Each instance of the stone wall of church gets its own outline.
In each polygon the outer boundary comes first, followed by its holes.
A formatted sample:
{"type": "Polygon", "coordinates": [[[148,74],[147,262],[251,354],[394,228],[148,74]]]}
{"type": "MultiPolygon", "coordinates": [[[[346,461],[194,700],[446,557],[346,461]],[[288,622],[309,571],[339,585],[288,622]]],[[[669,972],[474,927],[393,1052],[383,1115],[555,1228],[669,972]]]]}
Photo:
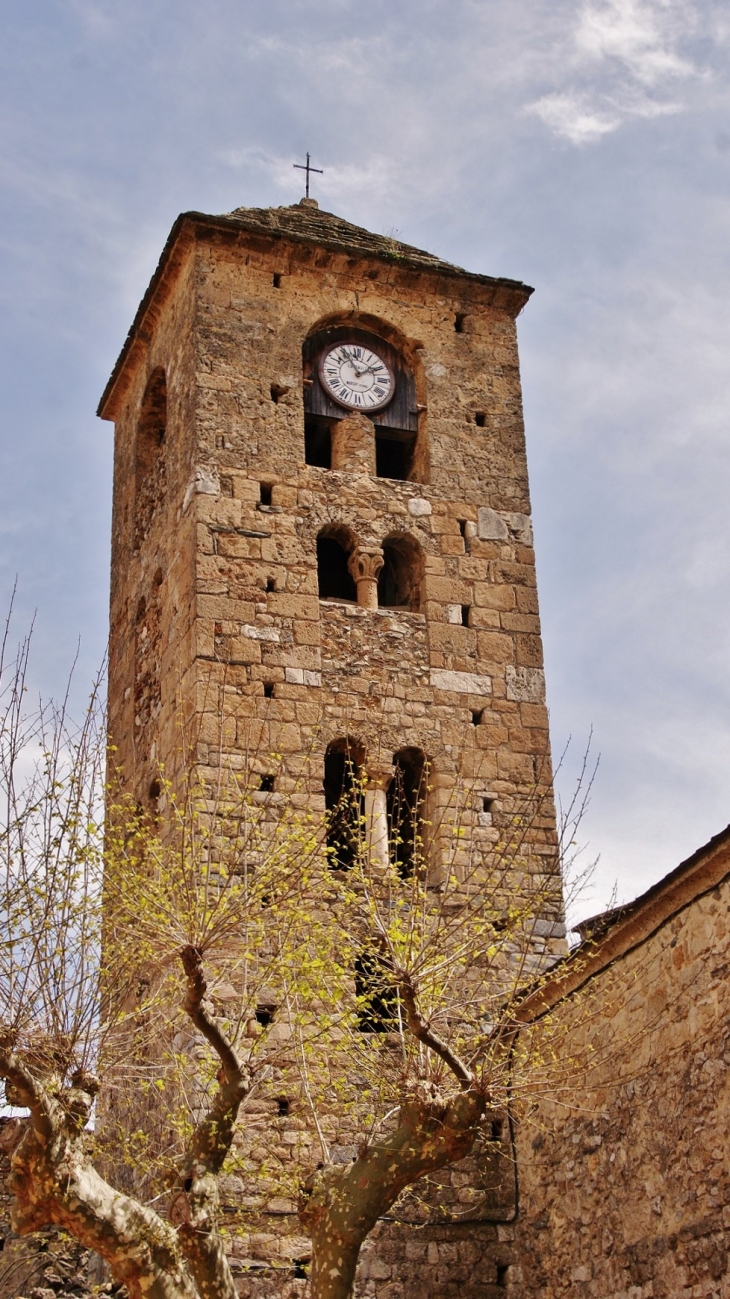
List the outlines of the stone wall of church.
{"type": "MultiPolygon", "coordinates": [[[[180,702],[197,714],[198,757],[236,764],[242,753],[281,754],[277,794],[301,790],[304,755],[311,766],[311,803],[321,803],[321,767],[327,742],[347,734],[364,742],[370,757],[388,762],[403,745],[416,746],[430,759],[436,804],[449,804],[459,777],[468,783],[465,820],[486,843],[530,800],[530,856],[535,870],[554,869],[555,845],[548,734],[513,303],[489,285],[253,235],[229,237],[217,232],[185,247],[157,294],[150,324],[129,360],[116,422],[110,661],[110,727],[120,761],[143,803],[160,759],[170,768],[180,751],[180,702]],[[408,483],[305,464],[301,347],[318,322],[337,318],[365,322],[397,340],[414,372],[421,411],[415,474],[408,483]],[[335,524],[347,529],[353,548],[376,552],[386,538],[406,539],[417,556],[418,610],[374,609],[317,599],[317,532],[335,524]],[[167,428],[155,471],[139,474],[139,442],[151,378],[161,372],[167,380],[167,428]]],[[[559,951],[559,886],[556,878],[540,938],[559,951]]]]}
{"type": "Polygon", "coordinates": [[[139,362],[129,374],[126,398],[119,415],[115,437],[109,656],[109,730],[117,764],[124,771],[128,787],[143,807],[150,801],[150,787],[162,759],[172,771],[180,756],[179,703],[192,686],[186,676],[195,661],[195,523],[184,506],[197,488],[194,472],[194,414],[196,387],[194,337],[195,294],[191,262],[181,270],[158,309],[139,362]],[[147,397],[158,376],[164,380],[165,398],[149,448],[140,447],[147,397]]]}
{"type": "Polygon", "coordinates": [[[518,1141],[519,1201],[516,1241],[517,1264],[508,1275],[508,1292],[529,1299],[718,1299],[729,1295],[728,1252],[730,1242],[730,885],[727,878],[666,921],[652,936],[605,969],[585,991],[553,1012],[574,1026],[571,1040],[576,1060],[584,1060],[586,1077],[569,1080],[569,1105],[544,1102],[520,1125],[518,1141]],[[592,1042],[592,1057],[582,1054],[586,1039],[592,1042]]]}
{"type": "MultiPolygon", "coordinates": [[[[216,236],[197,247],[197,460],[220,491],[196,495],[196,644],[208,716],[200,736],[218,762],[221,717],[226,717],[225,761],[244,751],[282,754],[276,794],[301,790],[304,764],[309,763],[311,800],[321,803],[322,764],[327,743],[347,735],[363,742],[370,757],[387,762],[405,745],[418,747],[430,759],[436,801],[448,803],[460,775],[468,784],[466,823],[487,843],[537,788],[530,842],[533,868],[555,867],[554,826],[542,661],[514,319],[491,302],[488,288],[300,245],[216,236]],[[421,470],[408,482],[305,465],[302,342],[321,320],[382,322],[382,329],[400,341],[414,372],[421,405],[421,470]],[[368,609],[343,601],[318,599],[316,540],[320,530],[343,526],[353,548],[372,553],[390,536],[413,542],[421,565],[419,609],[368,609]]],[[[559,924],[558,882],[545,924],[559,924]]]]}

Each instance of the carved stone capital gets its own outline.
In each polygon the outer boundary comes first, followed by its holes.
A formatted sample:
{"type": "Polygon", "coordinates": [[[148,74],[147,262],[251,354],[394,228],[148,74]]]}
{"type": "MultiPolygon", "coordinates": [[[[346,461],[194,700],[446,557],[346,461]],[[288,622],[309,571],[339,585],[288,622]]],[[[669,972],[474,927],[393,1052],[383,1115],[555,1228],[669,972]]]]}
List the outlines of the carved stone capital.
{"type": "Polygon", "coordinates": [[[384,557],[382,549],[378,546],[356,547],[349,559],[349,570],[357,585],[358,605],[366,609],[373,610],[378,609],[378,599],[377,582],[384,563],[384,557]]]}
{"type": "Polygon", "coordinates": [[[350,556],[348,565],[350,572],[356,583],[364,580],[377,582],[384,563],[384,555],[381,547],[357,547],[350,556]]]}
{"type": "Polygon", "coordinates": [[[394,775],[395,770],[392,761],[374,759],[366,761],[363,772],[365,791],[376,789],[386,791],[394,775]]]}

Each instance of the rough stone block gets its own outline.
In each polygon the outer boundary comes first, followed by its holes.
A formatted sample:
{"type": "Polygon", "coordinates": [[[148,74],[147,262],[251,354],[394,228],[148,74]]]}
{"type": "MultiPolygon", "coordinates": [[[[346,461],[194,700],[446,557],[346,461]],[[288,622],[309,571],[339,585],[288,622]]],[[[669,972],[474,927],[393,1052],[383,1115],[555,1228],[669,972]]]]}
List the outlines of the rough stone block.
{"type": "Polygon", "coordinates": [[[503,517],[495,510],[488,507],[481,507],[477,514],[477,534],[480,540],[490,540],[507,541],[509,537],[509,530],[503,517]]]}
{"type": "Polygon", "coordinates": [[[472,694],[478,696],[483,696],[491,694],[492,688],[492,682],[489,676],[473,673],[452,671],[437,669],[432,669],[430,674],[431,684],[436,689],[463,694],[472,694]]]}
{"type": "Polygon", "coordinates": [[[410,499],[407,506],[409,514],[414,517],[425,517],[432,515],[432,507],[430,502],[424,498],[415,497],[410,499]]]}

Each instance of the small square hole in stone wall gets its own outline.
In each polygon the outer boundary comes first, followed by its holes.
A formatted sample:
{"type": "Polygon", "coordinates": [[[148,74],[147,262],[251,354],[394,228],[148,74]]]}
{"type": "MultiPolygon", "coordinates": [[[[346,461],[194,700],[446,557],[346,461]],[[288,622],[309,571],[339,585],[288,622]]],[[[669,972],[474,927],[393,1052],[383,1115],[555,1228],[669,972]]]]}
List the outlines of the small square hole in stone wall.
{"type": "Polygon", "coordinates": [[[509,1265],[507,1264],[497,1264],[497,1272],[496,1283],[499,1288],[506,1288],[507,1284],[509,1265]]]}
{"type": "Polygon", "coordinates": [[[288,1116],[290,1112],[290,1102],[288,1098],[284,1097],[279,1097],[276,1099],[277,1107],[277,1112],[279,1116],[284,1117],[288,1116]]]}
{"type": "Polygon", "coordinates": [[[464,331],[464,325],[466,318],[465,313],[457,313],[455,317],[454,326],[455,332],[462,334],[464,331]]]}
{"type": "Polygon", "coordinates": [[[275,778],[273,774],[266,774],[261,777],[259,787],[260,792],[273,792],[274,790],[275,778]]]}
{"type": "Polygon", "coordinates": [[[272,486],[273,485],[261,482],[260,485],[260,504],[270,506],[272,503],[272,486]]]}
{"type": "Polygon", "coordinates": [[[486,413],[482,411],[477,411],[474,416],[474,420],[476,425],[482,428],[486,426],[486,413]]]}
{"type": "Polygon", "coordinates": [[[461,605],[461,624],[467,628],[470,624],[470,617],[471,605],[461,605]]]}
{"type": "Polygon", "coordinates": [[[265,698],[269,699],[274,697],[274,682],[263,682],[263,692],[265,698]]]}
{"type": "Polygon", "coordinates": [[[272,577],[268,577],[266,581],[266,593],[276,592],[276,580],[272,577]]]}
{"type": "Polygon", "coordinates": [[[282,278],[281,273],[273,273],[273,287],[277,289],[281,288],[282,278]]]}
{"type": "Polygon", "coordinates": [[[271,1023],[274,1017],[276,1006],[269,1004],[262,1004],[257,1007],[255,1014],[256,1021],[263,1027],[268,1027],[271,1023]]]}
{"type": "Polygon", "coordinates": [[[483,709],[479,710],[471,710],[471,721],[474,726],[481,724],[483,717],[484,710],[483,709]]]}
{"type": "Polygon", "coordinates": [[[494,798],[490,796],[484,796],[482,799],[482,811],[485,813],[491,813],[494,808],[494,798]]]}

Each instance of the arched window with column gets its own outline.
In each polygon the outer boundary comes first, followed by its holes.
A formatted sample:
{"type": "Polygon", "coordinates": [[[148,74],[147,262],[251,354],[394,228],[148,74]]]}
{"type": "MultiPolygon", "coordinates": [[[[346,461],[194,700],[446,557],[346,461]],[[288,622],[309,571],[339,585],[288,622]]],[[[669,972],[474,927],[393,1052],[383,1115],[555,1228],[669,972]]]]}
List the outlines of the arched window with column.
{"type": "Polygon", "coordinates": [[[319,598],[356,602],[357,598],[356,584],[349,568],[349,562],[355,543],[355,539],[348,529],[342,525],[332,524],[322,529],[317,538],[317,562],[319,598]]]}
{"type": "Polygon", "coordinates": [[[363,847],[363,817],[364,805],[362,783],[362,771],[364,759],[364,749],[360,742],[349,737],[342,737],[332,741],[327,747],[325,754],[323,783],[327,816],[326,844],[329,863],[332,869],[347,870],[354,865],[359,853],[363,847]]]}
{"type": "Polygon", "coordinates": [[[414,870],[423,866],[426,853],[426,825],[425,808],[427,795],[428,763],[423,751],[415,747],[405,747],[393,756],[394,774],[387,791],[387,809],[390,859],[403,879],[407,879],[413,874],[414,870]]]}
{"type": "Polygon", "coordinates": [[[378,607],[398,608],[412,611],[420,610],[423,572],[423,553],[417,540],[408,533],[395,534],[386,537],[382,544],[384,563],[378,579],[378,607]]]}

